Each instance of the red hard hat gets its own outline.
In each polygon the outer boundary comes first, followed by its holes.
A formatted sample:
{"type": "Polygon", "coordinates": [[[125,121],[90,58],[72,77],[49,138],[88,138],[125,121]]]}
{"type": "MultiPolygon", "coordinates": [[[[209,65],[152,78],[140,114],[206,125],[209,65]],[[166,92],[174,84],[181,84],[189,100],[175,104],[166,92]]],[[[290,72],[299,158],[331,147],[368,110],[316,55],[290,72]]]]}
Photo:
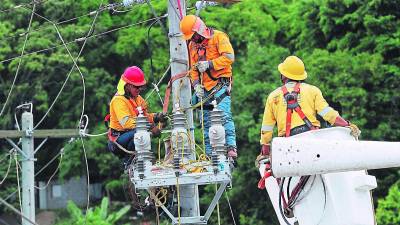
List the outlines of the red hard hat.
{"type": "Polygon", "coordinates": [[[131,84],[135,86],[142,86],[146,84],[146,82],[143,71],[138,67],[136,66],[130,66],[132,67],[128,67],[124,72],[121,78],[124,81],[129,84],[131,84]]]}

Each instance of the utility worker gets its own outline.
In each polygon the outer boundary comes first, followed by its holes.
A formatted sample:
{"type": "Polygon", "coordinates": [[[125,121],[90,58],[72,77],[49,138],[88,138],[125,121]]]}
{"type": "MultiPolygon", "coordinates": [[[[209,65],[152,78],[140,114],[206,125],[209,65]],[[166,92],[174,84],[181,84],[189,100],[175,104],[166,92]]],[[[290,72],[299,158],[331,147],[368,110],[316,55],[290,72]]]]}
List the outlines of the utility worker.
{"type": "Polygon", "coordinates": [[[320,128],[320,123],[317,119],[317,114],[330,124],[336,126],[345,126],[350,128],[352,135],[358,138],[360,131],[357,126],[347,121],[341,117],[337,111],[330,107],[324,98],[319,88],[311,85],[304,82],[307,77],[307,73],[302,60],[295,56],[290,56],[285,59],[283,63],[279,64],[278,69],[281,75],[281,79],[283,86],[278,88],[269,94],[265,107],[261,130],[261,138],[260,142],[262,146],[260,155],[257,159],[265,158],[263,156],[269,155],[270,149],[270,144],[273,134],[273,128],[277,123],[278,132],[278,136],[290,136],[320,128]]]}
{"type": "Polygon", "coordinates": [[[126,69],[121,77],[117,87],[117,92],[112,99],[110,103],[110,107],[109,122],[110,120],[108,138],[109,138],[108,147],[110,151],[123,160],[125,168],[130,164],[132,157],[127,151],[135,151],[134,141],[134,137],[136,130],[136,119],[140,112],[147,116],[150,124],[151,132],[155,137],[160,136],[160,129],[155,125],[159,122],[163,123],[167,121],[166,115],[162,113],[149,113],[147,102],[140,96],[140,92],[144,90],[146,82],[143,71],[139,67],[131,66],[126,69]]]}
{"type": "Polygon", "coordinates": [[[212,151],[208,133],[211,125],[209,119],[209,113],[213,108],[210,103],[214,100],[216,100],[218,108],[224,112],[224,126],[226,134],[226,141],[228,156],[234,159],[237,157],[236,138],[234,122],[232,117],[231,108],[231,99],[230,95],[232,79],[232,68],[231,66],[234,61],[234,51],[230,42],[228,35],[223,32],[207,27],[203,21],[198,17],[194,15],[187,15],[180,21],[180,28],[183,34],[183,38],[190,43],[188,43],[190,65],[190,76],[197,100],[208,99],[203,106],[204,134],[206,148],[206,152],[209,156],[212,151]]]}

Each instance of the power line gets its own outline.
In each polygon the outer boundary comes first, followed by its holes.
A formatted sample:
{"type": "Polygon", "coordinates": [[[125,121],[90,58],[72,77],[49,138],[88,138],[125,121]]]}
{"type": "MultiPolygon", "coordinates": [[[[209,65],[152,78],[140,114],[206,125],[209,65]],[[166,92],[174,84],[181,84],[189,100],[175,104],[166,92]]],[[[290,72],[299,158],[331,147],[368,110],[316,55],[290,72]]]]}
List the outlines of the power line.
{"type": "MultiPolygon", "coordinates": [[[[139,25],[158,19],[164,18],[168,16],[168,14],[164,15],[157,18],[153,18],[141,21],[127,25],[108,30],[108,31],[103,32],[87,37],[81,37],[69,42],[66,42],[66,46],[71,44],[76,43],[83,41],[87,39],[97,38],[102,36],[119,30],[128,28],[139,25]]],[[[65,45],[61,44],[59,45],[58,45],[43,49],[31,52],[26,53],[23,55],[10,58],[0,61],[0,63],[8,62],[9,61],[30,55],[37,53],[45,52],[51,50],[64,46],[65,45]]]]}
{"type": "MultiPolygon", "coordinates": [[[[116,6],[112,4],[110,4],[98,10],[92,11],[88,13],[75,17],[68,19],[56,22],[54,23],[57,25],[61,25],[72,21],[77,20],[84,17],[96,15],[99,11],[102,12],[106,11],[107,10],[112,10],[113,13],[122,13],[129,12],[137,8],[139,5],[135,5],[129,9],[128,10],[120,11],[115,9],[116,6]]],[[[3,37],[3,39],[9,39],[26,35],[28,34],[28,32],[25,31],[25,32],[18,33],[16,34],[3,37]]],[[[43,25],[38,28],[34,29],[32,29],[29,33],[32,33],[40,31],[45,29],[51,26],[53,26],[53,24],[52,24],[44,26],[45,25],[43,25]]],[[[24,9],[28,9],[27,7],[23,7],[24,9]]]]}
{"type": "MultiPolygon", "coordinates": [[[[20,58],[12,84],[12,85],[6,98],[6,100],[0,112],[0,116],[2,115],[10,97],[15,84],[16,80],[18,76],[19,71],[22,60],[22,58],[20,58]]],[[[27,30],[29,31],[31,27],[34,13],[35,12],[36,4],[34,4],[33,7],[27,30]]],[[[26,34],[25,39],[21,53],[21,56],[25,54],[24,53],[28,37],[26,34]]]]}
{"type": "Polygon", "coordinates": [[[36,0],[31,1],[33,2],[23,4],[19,4],[14,6],[7,9],[0,10],[0,13],[6,12],[10,11],[15,10],[22,7],[27,6],[34,4],[41,4],[49,0],[44,0],[40,1],[36,0]]]}
{"type": "MultiPolygon", "coordinates": [[[[98,10],[93,20],[90,28],[87,34],[79,52],[77,57],[76,57],[75,61],[71,54],[70,55],[70,56],[74,62],[75,65],[80,73],[82,79],[84,92],[83,94],[83,98],[82,111],[80,119],[81,120],[83,116],[84,107],[85,95],[85,89],[84,78],[77,65],[76,62],[79,58],[82,53],[88,39],[88,36],[92,34],[97,17],[100,11],[98,10]]],[[[68,73],[67,77],[64,82],[56,97],[44,115],[34,127],[35,130],[44,120],[58,99],[62,92],[68,80],[74,69],[74,64],[68,73]]],[[[63,40],[64,47],[69,51],[65,42],[63,40]]],[[[58,30],[56,25],[53,26],[55,26],[60,37],[62,39],[61,35],[58,30]]],[[[100,7],[101,9],[101,5],[100,3],[100,7]]]]}

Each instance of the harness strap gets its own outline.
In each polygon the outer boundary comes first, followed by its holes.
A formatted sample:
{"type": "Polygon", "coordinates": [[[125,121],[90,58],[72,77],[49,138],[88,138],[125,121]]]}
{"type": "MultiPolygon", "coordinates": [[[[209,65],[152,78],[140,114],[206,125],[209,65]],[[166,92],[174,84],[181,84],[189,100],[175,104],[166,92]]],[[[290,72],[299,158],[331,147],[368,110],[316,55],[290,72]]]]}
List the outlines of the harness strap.
{"type": "Polygon", "coordinates": [[[171,91],[172,86],[173,82],[179,79],[183,78],[187,76],[189,71],[185,71],[185,72],[178,74],[174,75],[170,80],[168,83],[168,85],[165,94],[163,108],[163,112],[166,113],[167,113],[169,104],[169,102],[171,91]]]}
{"type": "Polygon", "coordinates": [[[300,84],[298,81],[294,87],[293,91],[289,93],[285,85],[282,86],[281,89],[284,95],[287,104],[287,108],[286,125],[285,136],[288,137],[290,136],[291,127],[291,123],[293,111],[294,110],[304,122],[308,128],[309,127],[312,130],[316,129],[315,128],[312,124],[310,120],[309,120],[301,109],[301,108],[298,102],[298,96],[300,93],[300,84]]]}

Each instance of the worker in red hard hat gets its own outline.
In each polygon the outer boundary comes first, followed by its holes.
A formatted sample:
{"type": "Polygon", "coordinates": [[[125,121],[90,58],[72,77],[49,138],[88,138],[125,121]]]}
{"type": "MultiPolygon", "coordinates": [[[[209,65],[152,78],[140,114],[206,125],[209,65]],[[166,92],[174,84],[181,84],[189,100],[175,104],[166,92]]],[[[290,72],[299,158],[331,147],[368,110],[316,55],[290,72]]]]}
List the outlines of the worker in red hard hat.
{"type": "Polygon", "coordinates": [[[125,167],[129,165],[131,155],[119,147],[120,146],[129,151],[135,151],[134,140],[134,136],[136,132],[136,119],[140,111],[147,117],[151,125],[151,133],[156,137],[160,136],[160,129],[156,126],[159,122],[164,123],[167,121],[166,115],[162,113],[150,113],[147,102],[140,96],[141,91],[145,89],[146,82],[143,71],[138,66],[131,66],[126,69],[122,75],[117,87],[117,92],[112,99],[110,103],[109,126],[109,134],[108,132],[109,141],[108,146],[110,151],[120,158],[124,160],[125,167]]]}

